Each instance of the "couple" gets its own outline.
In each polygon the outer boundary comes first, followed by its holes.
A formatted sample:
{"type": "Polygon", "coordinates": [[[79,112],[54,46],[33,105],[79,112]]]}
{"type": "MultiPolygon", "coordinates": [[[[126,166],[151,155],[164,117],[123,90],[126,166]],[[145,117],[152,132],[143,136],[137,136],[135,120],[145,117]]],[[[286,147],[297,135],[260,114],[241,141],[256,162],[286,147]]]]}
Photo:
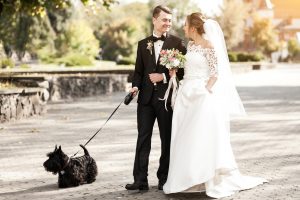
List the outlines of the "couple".
{"type": "Polygon", "coordinates": [[[170,29],[172,14],[169,8],[162,6],[157,6],[153,12],[153,35],[139,42],[135,69],[131,92],[136,95],[139,90],[137,113],[138,127],[138,135],[133,173],[134,182],[125,186],[126,190],[148,190],[148,168],[152,131],[156,118],[159,127],[161,142],[161,156],[159,162],[159,168],[157,172],[159,190],[163,189],[166,194],[181,192],[198,192],[205,191],[208,196],[218,198],[232,195],[237,191],[252,188],[267,181],[261,178],[244,176],[240,174],[230,145],[230,118],[233,114],[240,115],[245,113],[241,101],[233,83],[223,33],[217,22],[210,19],[206,20],[201,13],[194,13],[187,16],[184,28],[186,37],[191,40],[186,49],[182,40],[167,33],[170,29]],[[177,49],[185,54],[186,60],[184,71],[169,70],[159,63],[159,52],[163,49],[173,49],[177,49]],[[172,114],[169,97],[167,111],[162,100],[168,86],[168,80],[175,75],[181,80],[172,114]]]}

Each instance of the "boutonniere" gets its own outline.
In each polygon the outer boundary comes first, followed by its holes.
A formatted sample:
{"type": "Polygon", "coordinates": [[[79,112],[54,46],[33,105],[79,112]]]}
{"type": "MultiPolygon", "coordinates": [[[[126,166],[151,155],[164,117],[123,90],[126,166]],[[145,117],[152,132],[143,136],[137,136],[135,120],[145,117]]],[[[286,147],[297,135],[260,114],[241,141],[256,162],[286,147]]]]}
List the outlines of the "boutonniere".
{"type": "Polygon", "coordinates": [[[147,44],[147,48],[150,52],[151,56],[152,54],[153,41],[152,40],[148,40],[147,44]]]}

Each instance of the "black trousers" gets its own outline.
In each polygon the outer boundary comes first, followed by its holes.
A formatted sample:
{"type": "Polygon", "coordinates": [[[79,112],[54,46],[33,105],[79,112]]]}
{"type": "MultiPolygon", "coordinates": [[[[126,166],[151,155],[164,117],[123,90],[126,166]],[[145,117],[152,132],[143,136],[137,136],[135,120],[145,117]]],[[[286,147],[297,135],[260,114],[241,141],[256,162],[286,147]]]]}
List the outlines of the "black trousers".
{"type": "Polygon", "coordinates": [[[136,149],[136,153],[135,157],[133,174],[135,182],[144,183],[148,182],[147,178],[148,174],[149,155],[151,150],[151,141],[153,128],[156,118],[158,123],[160,135],[161,143],[161,156],[159,162],[159,167],[157,172],[157,176],[160,181],[165,181],[167,178],[169,166],[170,152],[171,129],[172,125],[172,109],[168,104],[168,110],[167,112],[164,106],[164,101],[158,100],[157,92],[154,91],[149,104],[145,105],[139,103],[137,110],[138,135],[136,149]]]}

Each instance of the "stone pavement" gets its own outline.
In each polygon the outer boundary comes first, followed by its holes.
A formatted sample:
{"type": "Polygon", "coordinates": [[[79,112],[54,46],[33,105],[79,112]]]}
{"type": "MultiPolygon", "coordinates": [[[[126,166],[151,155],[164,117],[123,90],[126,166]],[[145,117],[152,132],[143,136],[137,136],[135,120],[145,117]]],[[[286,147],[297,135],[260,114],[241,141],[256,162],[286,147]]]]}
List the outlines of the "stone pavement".
{"type": "MultiPolygon", "coordinates": [[[[204,194],[186,194],[164,195],[162,191],[157,190],[156,170],[160,153],[160,143],[157,125],[155,128],[152,140],[152,150],[150,158],[149,175],[150,191],[146,193],[129,193],[124,189],[124,185],[132,181],[132,171],[137,133],[136,128],[136,102],[128,106],[122,105],[120,109],[102,131],[87,147],[90,153],[96,159],[99,169],[98,179],[92,184],[66,189],[57,189],[57,177],[43,170],[42,164],[46,158],[46,153],[53,150],[55,144],[62,145],[63,150],[70,155],[80,149],[78,145],[85,142],[104,122],[126,93],[117,93],[110,96],[104,96],[78,100],[53,103],[48,106],[48,113],[42,116],[0,125],[0,200],[29,199],[33,200],[48,199],[56,200],[61,199],[83,199],[94,200],[98,199],[113,200],[123,199],[128,200],[134,199],[139,200],[162,199],[160,200],[210,199],[204,194]]],[[[237,199],[273,200],[300,199],[300,65],[280,66],[271,70],[254,71],[246,74],[240,74],[235,76],[239,92],[246,108],[248,116],[241,119],[237,119],[232,122],[232,132],[231,136],[233,149],[241,172],[248,175],[260,176],[268,179],[269,183],[262,185],[250,190],[242,191],[224,200],[237,199]]]]}

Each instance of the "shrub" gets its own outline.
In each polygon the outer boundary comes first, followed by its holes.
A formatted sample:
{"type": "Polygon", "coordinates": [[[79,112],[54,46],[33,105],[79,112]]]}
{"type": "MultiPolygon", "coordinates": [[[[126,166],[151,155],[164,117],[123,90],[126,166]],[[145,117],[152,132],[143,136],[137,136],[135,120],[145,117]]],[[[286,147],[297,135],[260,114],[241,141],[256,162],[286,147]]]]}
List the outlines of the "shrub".
{"type": "Polygon", "coordinates": [[[43,55],[39,57],[42,62],[45,63],[55,63],[55,57],[52,55],[43,55]]]}
{"type": "Polygon", "coordinates": [[[248,59],[249,57],[247,53],[241,52],[237,54],[237,61],[241,62],[245,62],[250,61],[248,59]]]}
{"type": "Polygon", "coordinates": [[[13,68],[15,65],[14,61],[12,59],[6,58],[7,59],[2,59],[4,60],[0,61],[0,64],[1,68],[13,68]]]}
{"type": "Polygon", "coordinates": [[[257,61],[255,62],[260,61],[264,59],[264,55],[263,54],[259,52],[254,52],[256,53],[249,54],[249,57],[250,61],[257,61]]]}
{"type": "Polygon", "coordinates": [[[60,64],[64,64],[64,65],[69,67],[72,66],[87,66],[92,65],[92,60],[91,62],[90,58],[85,55],[80,54],[76,53],[71,53],[67,55],[56,60],[60,64]]]}
{"type": "Polygon", "coordinates": [[[297,40],[293,39],[292,39],[288,41],[288,45],[289,57],[293,59],[294,58],[300,53],[300,46],[297,40]]]}
{"type": "Polygon", "coordinates": [[[260,52],[249,53],[243,52],[229,52],[228,55],[230,61],[233,62],[247,62],[252,61],[256,62],[260,61],[264,59],[264,55],[260,52]]]}
{"type": "Polygon", "coordinates": [[[21,63],[20,68],[25,69],[29,69],[30,67],[30,66],[26,64],[22,64],[21,63]]]}
{"type": "Polygon", "coordinates": [[[228,57],[230,62],[237,62],[237,53],[235,52],[228,52],[228,57]]]}
{"type": "Polygon", "coordinates": [[[43,62],[46,63],[54,63],[55,61],[56,56],[57,58],[56,54],[58,54],[55,49],[50,46],[52,45],[47,45],[43,47],[36,50],[37,57],[43,62]]]}
{"type": "Polygon", "coordinates": [[[119,60],[117,62],[118,65],[131,65],[135,64],[135,60],[129,57],[125,57],[123,58],[122,58],[119,60]]]}

